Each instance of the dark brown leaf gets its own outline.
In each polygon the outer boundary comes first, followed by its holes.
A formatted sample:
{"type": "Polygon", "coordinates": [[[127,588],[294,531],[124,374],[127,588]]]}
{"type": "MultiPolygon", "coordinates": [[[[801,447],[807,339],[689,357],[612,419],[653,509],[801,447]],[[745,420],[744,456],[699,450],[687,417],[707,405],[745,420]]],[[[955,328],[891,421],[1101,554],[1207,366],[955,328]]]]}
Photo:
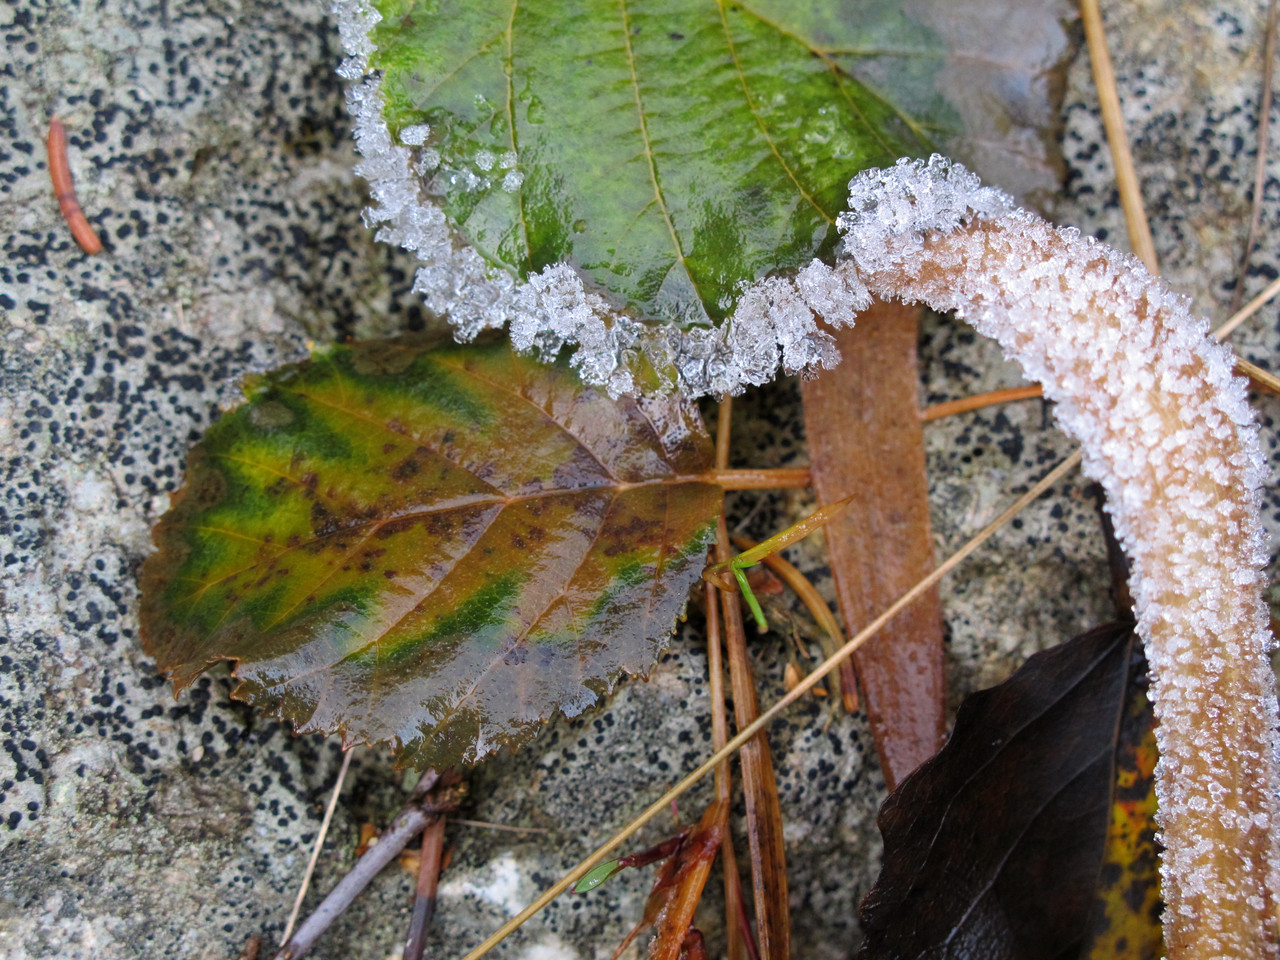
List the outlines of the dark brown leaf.
{"type": "Polygon", "coordinates": [[[1033,657],[1007,682],[964,700],[950,741],[938,755],[905,780],[883,805],[879,820],[885,843],[883,872],[859,911],[866,939],[858,956],[864,960],[919,957],[1054,960],[1084,956],[1100,938],[1095,900],[1111,874],[1102,870],[1113,806],[1136,781],[1129,771],[1116,769],[1122,734],[1151,729],[1151,714],[1136,707],[1146,700],[1146,666],[1131,623],[1109,624],[1033,657]]]}

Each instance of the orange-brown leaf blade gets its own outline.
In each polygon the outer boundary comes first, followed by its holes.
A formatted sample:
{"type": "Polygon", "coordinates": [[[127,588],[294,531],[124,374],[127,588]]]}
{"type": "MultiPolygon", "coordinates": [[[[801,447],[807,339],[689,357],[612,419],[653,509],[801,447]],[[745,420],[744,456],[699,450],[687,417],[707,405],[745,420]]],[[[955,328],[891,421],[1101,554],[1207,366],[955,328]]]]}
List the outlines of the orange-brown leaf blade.
{"type": "MultiPolygon", "coordinates": [[[[844,359],[839,366],[801,384],[813,482],[820,502],[827,505],[856,494],[852,505],[826,525],[826,537],[839,605],[848,631],[856,631],[933,569],[922,429],[917,411],[918,377],[916,363],[917,307],[880,303],[861,315],[856,326],[838,331],[835,339],[844,359]]],[[[880,634],[853,654],[881,764],[889,788],[934,754],[941,743],[945,727],[945,684],[941,614],[936,591],[931,591],[889,623],[880,634]]]]}
{"type": "Polygon", "coordinates": [[[708,806],[698,824],[664,867],[646,908],[646,918],[650,916],[650,906],[658,905],[654,916],[655,932],[649,953],[650,960],[677,960],[683,948],[711,868],[719,850],[728,816],[728,803],[717,799],[708,806]]]}
{"type": "Polygon", "coordinates": [[[675,960],[681,953],[710,870],[718,853],[727,823],[729,802],[719,798],[707,807],[698,824],[666,854],[670,841],[638,857],[622,858],[648,863],[653,854],[662,849],[666,855],[647,900],[642,918],[628,934],[613,955],[616,960],[639,934],[650,926],[656,927],[649,954],[650,960],[675,960]]]}
{"type": "Polygon", "coordinates": [[[1160,894],[1156,815],[1155,768],[1158,759],[1153,706],[1148,696],[1147,683],[1131,683],[1117,739],[1109,822],[1085,946],[1080,955],[1083,960],[1110,960],[1121,956],[1133,960],[1155,960],[1164,955],[1161,921],[1162,902],[1160,894]]]}

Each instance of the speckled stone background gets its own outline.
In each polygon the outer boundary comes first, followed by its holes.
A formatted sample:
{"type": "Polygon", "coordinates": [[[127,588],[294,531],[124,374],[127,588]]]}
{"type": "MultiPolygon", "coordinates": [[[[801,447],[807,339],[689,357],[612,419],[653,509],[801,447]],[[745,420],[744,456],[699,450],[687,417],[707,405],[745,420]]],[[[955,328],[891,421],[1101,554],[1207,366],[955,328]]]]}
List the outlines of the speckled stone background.
{"type": "MultiPolygon", "coordinates": [[[[86,4],[11,0],[0,7],[6,61],[0,65],[0,442],[6,466],[0,512],[3,632],[0,651],[0,954],[12,958],[234,958],[252,933],[272,944],[281,931],[340,760],[334,743],[297,737],[230,700],[227,673],[216,672],[176,701],[137,644],[135,573],[192,441],[236,394],[239,376],[303,354],[307,341],[387,332],[430,323],[408,294],[409,256],[375,245],[358,216],[363,203],[337,78],[337,38],[320,5],[296,0],[86,4]],[[89,259],[72,242],[50,191],[42,137],[52,114],[66,120],[79,195],[107,250],[89,259]]],[[[472,775],[465,817],[544,831],[521,834],[454,825],[431,956],[458,956],[706,754],[710,738],[700,634],[687,626],[648,683],[630,683],[602,709],[552,725],[535,744],[472,775]]],[[[1163,0],[1105,3],[1128,121],[1164,273],[1211,317],[1224,318],[1249,211],[1265,4],[1232,0],[1192,5],[1163,0]]],[[[945,584],[953,698],[1006,677],[1028,654],[1104,620],[1110,608],[1102,546],[1086,482],[1074,479],[1043,499],[945,584]]],[[[873,879],[880,845],[873,818],[884,791],[862,718],[833,717],[815,700],[775,727],[799,958],[845,958],[856,942],[855,906],[873,879]]],[[[938,552],[953,550],[1069,448],[1038,401],[944,421],[926,431],[938,552]]],[[[1070,69],[1063,137],[1070,178],[1056,217],[1124,246],[1125,233],[1084,58],[1070,69]]],[[[563,899],[498,952],[527,960],[606,957],[641,910],[645,877],[620,878],[589,897],[563,899]]],[[[950,320],[932,319],[921,334],[922,398],[930,403],[1020,382],[995,349],[950,320]]],[[[314,887],[325,892],[349,865],[361,822],[385,823],[402,799],[401,775],[375,750],[357,752],[314,887]]],[[[411,878],[394,867],[374,883],[313,955],[362,959],[397,957],[409,915],[411,878]]],[[[796,386],[785,382],[739,404],[737,462],[767,465],[804,462],[796,386]]],[[[805,506],[803,495],[733,497],[734,523],[760,537],[805,506]]],[[[1273,161],[1249,294],[1277,275],[1280,190],[1273,161]]],[[[1280,344],[1280,311],[1271,306],[1235,336],[1242,353],[1266,367],[1280,344]]],[[[763,700],[775,698],[792,639],[776,634],[757,643],[763,700]]],[[[1280,402],[1257,402],[1274,463],[1280,402]]],[[[792,553],[829,590],[819,548],[792,553]]],[[[804,617],[774,609],[782,633],[806,637],[804,617]]],[[[720,942],[714,881],[704,922],[713,947],[720,942]]],[[[1271,491],[1268,523],[1280,528],[1280,507],[1271,491]]]]}

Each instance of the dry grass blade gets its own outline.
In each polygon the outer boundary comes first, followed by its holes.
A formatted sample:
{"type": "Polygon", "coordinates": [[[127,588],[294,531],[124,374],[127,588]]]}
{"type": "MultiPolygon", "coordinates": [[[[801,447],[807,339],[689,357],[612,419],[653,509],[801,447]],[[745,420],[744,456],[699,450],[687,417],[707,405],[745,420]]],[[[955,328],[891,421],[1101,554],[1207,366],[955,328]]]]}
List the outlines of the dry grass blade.
{"type": "MultiPolygon", "coordinates": [[[[720,751],[728,740],[724,693],[724,684],[718,592],[711,584],[705,584],[707,648],[713,748],[720,751]]],[[[741,886],[730,824],[726,823],[721,843],[721,858],[723,877],[727,939],[727,955],[730,960],[746,960],[747,954],[746,942],[738,920],[743,911],[741,886]]],[[[731,798],[731,776],[729,763],[727,759],[715,768],[715,789],[717,800],[729,802],[731,798]]]]}
{"type": "Polygon", "coordinates": [[[295,900],[280,942],[282,947],[288,943],[296,923],[330,825],[343,784],[356,748],[346,751],[317,835],[313,847],[304,876],[295,900]]]}
{"type": "Polygon", "coordinates": [[[1231,310],[1235,311],[1241,302],[1249,264],[1255,244],[1261,213],[1261,204],[1266,175],[1266,159],[1269,141],[1269,129],[1276,48],[1278,12],[1280,8],[1276,0],[1270,0],[1265,34],[1263,70],[1258,118],[1258,144],[1252,195],[1250,220],[1236,284],[1231,303],[1231,310]]]}
{"type": "MultiPolygon", "coordinates": [[[[790,931],[784,844],[779,796],[766,734],[762,730],[742,747],[740,757],[749,841],[758,943],[763,960],[788,960],[790,931]]],[[[738,594],[721,592],[720,598],[736,722],[740,730],[750,725],[760,713],[738,594]]],[[[727,529],[721,517],[717,547],[717,561],[726,562],[731,556],[727,529]]]]}
{"type": "MultiPolygon", "coordinates": [[[[746,960],[747,942],[751,936],[750,927],[738,921],[746,916],[741,882],[738,869],[731,824],[726,822],[721,848],[724,883],[728,960],[746,960]]],[[[725,708],[724,669],[722,654],[718,592],[709,583],[706,588],[709,689],[712,706],[713,745],[716,750],[722,750],[727,741],[727,718],[725,708]]],[[[732,396],[725,395],[718,406],[715,457],[714,461],[717,472],[728,472],[732,419],[732,396]]],[[[727,759],[716,768],[716,794],[718,799],[727,801],[731,799],[732,787],[730,766],[727,759]]]]}
{"type": "Polygon", "coordinates": [[[1280,379],[1273,374],[1238,356],[1235,361],[1235,367],[1237,372],[1248,377],[1254,387],[1272,394],[1280,394],[1280,379]]]}
{"type": "Polygon", "coordinates": [[[1061,462],[989,524],[856,634],[836,653],[712,755],[527,906],[461,959],[478,960],[539,912],[652,820],[667,810],[671,801],[679,797],[762,730],[791,705],[806,695],[829,674],[838,668],[840,662],[874,635],[896,615],[963,562],[1023,510],[1079,465],[1082,455],[1077,451],[1061,462]]]}
{"type": "Polygon", "coordinates": [[[1108,143],[1112,157],[1121,204],[1124,211],[1132,250],[1154,275],[1158,272],[1157,259],[1130,151],[1115,81],[1114,71],[1107,46],[1105,30],[1097,0],[1081,0],[1081,12],[1108,143]]]}
{"type": "Polygon", "coordinates": [[[1280,277],[1270,283],[1264,290],[1214,331],[1214,336],[1220,340],[1225,339],[1240,325],[1255,314],[1278,294],[1280,294],[1280,277]]]}
{"type": "MultiPolygon", "coordinates": [[[[789,956],[790,924],[780,802],[767,739],[763,731],[743,748],[740,758],[746,810],[759,950],[764,960],[786,960],[789,956]]],[[[738,595],[720,592],[720,604],[736,721],[739,729],[749,725],[760,713],[738,595]]],[[[718,469],[727,468],[731,431],[732,403],[725,397],[718,411],[715,462],[718,469]]],[[[724,563],[732,556],[727,529],[723,515],[719,519],[716,560],[724,563]]],[[[715,602],[709,595],[709,607],[715,602]]],[[[735,927],[730,917],[728,927],[735,927]]]]}

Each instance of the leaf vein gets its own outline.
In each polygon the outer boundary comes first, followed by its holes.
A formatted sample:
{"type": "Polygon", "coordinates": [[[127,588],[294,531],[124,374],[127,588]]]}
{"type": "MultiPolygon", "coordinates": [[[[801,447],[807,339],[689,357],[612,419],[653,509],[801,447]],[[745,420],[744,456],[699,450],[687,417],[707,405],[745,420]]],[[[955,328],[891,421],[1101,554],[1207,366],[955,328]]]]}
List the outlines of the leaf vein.
{"type": "MultiPolygon", "coordinates": [[[[678,262],[682,265],[696,291],[698,287],[697,281],[689,270],[686,258],[660,186],[639,82],[635,57],[630,38],[630,22],[627,7],[627,0],[619,0],[619,4],[623,26],[623,37],[640,129],[644,152],[651,180],[653,184],[655,197],[669,231],[678,262]]],[[[699,290],[698,295],[700,300],[704,299],[699,290]]]]}
{"type": "Polygon", "coordinates": [[[770,133],[752,98],[747,80],[731,35],[724,8],[723,0],[717,0],[722,30],[727,48],[742,90],[745,103],[773,155],[795,188],[814,210],[816,210],[829,225],[834,225],[834,220],[816,201],[800,182],[796,173],[781,154],[773,137],[770,133]]]}
{"type": "Polygon", "coordinates": [[[600,523],[572,574],[564,579],[564,587],[557,593],[540,613],[535,617],[515,636],[508,642],[498,654],[478,676],[464,695],[442,714],[437,723],[438,727],[443,726],[448,720],[462,711],[464,703],[474,695],[483,681],[513,649],[526,639],[533,629],[541,623],[564,595],[593,553],[604,530],[608,527],[609,520],[620,498],[616,492],[612,497],[600,523]]]}

